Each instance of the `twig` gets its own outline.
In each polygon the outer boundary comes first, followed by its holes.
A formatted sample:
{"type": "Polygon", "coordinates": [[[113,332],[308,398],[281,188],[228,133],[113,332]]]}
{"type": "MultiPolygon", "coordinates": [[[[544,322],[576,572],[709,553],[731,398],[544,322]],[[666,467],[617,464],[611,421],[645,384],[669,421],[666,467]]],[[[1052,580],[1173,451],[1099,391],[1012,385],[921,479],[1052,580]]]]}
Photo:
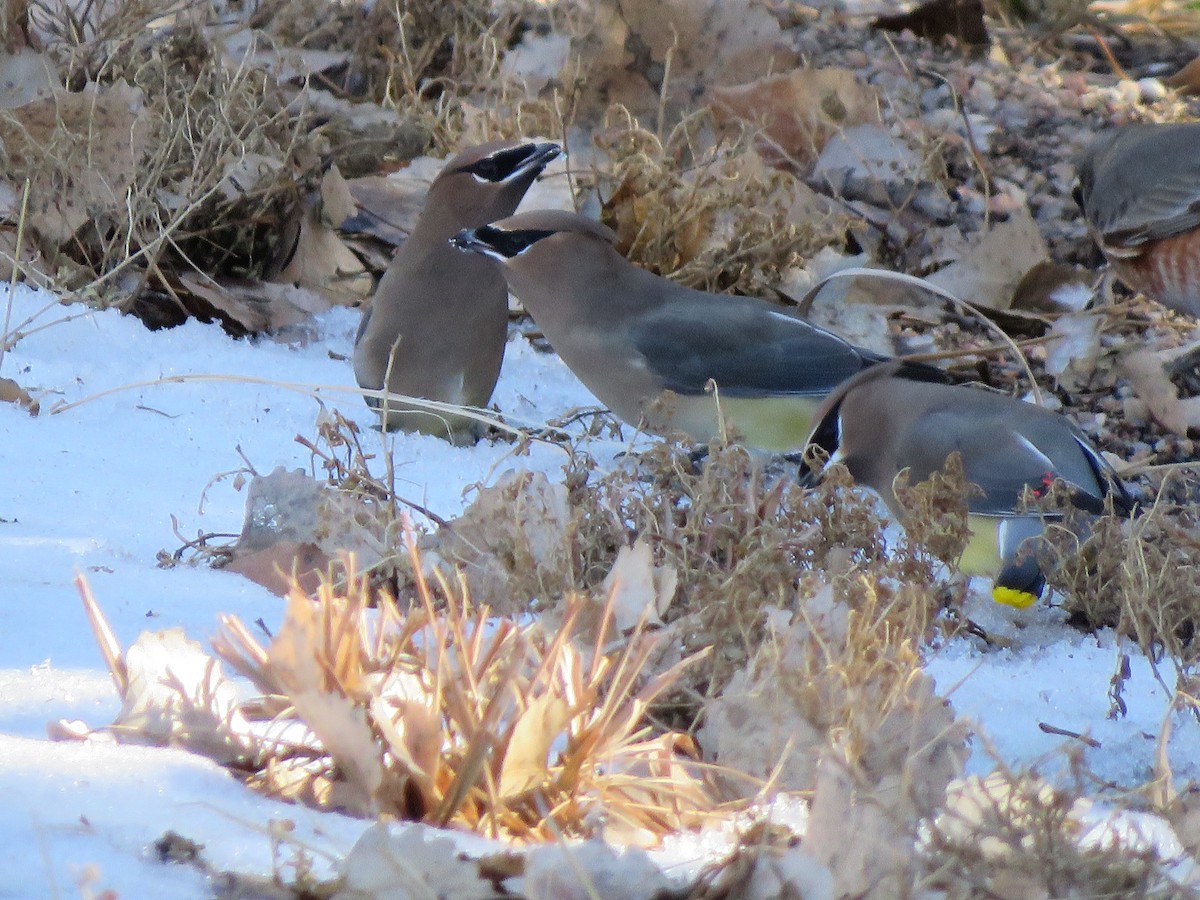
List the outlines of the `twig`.
{"type": "Polygon", "coordinates": [[[1048,734],[1072,738],[1080,741],[1095,749],[1100,749],[1103,744],[1087,735],[1054,726],[1044,722],[1039,722],[1038,726],[1041,731],[1048,734]]]}
{"type": "Polygon", "coordinates": [[[999,336],[1004,345],[1008,347],[1023,370],[1031,386],[1031,391],[1036,405],[1043,406],[1044,402],[1039,386],[1027,359],[1011,336],[988,318],[977,306],[959,298],[952,293],[924,279],[905,273],[886,270],[854,267],[834,272],[814,284],[798,303],[798,309],[805,314],[823,288],[836,278],[865,277],[897,282],[920,288],[944,299],[975,316],[991,331],[999,336]]]}

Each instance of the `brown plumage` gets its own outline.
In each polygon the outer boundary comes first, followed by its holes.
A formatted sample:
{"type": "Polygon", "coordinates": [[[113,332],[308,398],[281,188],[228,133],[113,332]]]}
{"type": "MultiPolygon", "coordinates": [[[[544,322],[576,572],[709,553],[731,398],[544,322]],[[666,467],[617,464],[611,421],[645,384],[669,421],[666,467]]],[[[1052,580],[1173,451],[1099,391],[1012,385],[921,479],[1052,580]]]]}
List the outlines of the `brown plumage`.
{"type": "MultiPolygon", "coordinates": [[[[490,259],[457,253],[448,242],[461,229],[479,226],[511,214],[544,167],[562,151],[555,143],[494,142],[468,148],[449,161],[432,183],[413,231],[397,252],[379,284],[370,307],[365,311],[355,343],[353,367],[359,386],[391,392],[458,405],[484,407],[489,401],[500,371],[507,333],[507,290],[503,275],[490,259]]],[[[470,440],[477,431],[475,420],[456,414],[425,411],[397,400],[386,400],[386,410],[372,397],[367,403],[380,410],[385,428],[423,431],[461,442],[470,440]]]]}
{"type": "Polygon", "coordinates": [[[996,392],[911,378],[901,362],[879,365],[845,382],[827,398],[815,418],[812,442],[825,450],[833,461],[843,463],[858,482],[878,492],[898,519],[903,516],[891,486],[898,472],[908,468],[912,482],[919,481],[942,469],[950,453],[960,452],[967,480],[982,488],[982,494],[969,497],[970,523],[974,537],[961,564],[965,571],[994,577],[996,599],[1018,606],[1032,602],[1041,591],[1044,579],[1031,553],[1020,554],[1021,544],[1043,532],[1043,518],[1037,511],[1021,512],[1020,503],[1026,487],[1039,494],[1058,478],[1069,486],[1072,503],[1086,512],[1100,513],[1109,496],[1119,511],[1130,512],[1133,503],[1120,479],[1075,425],[1059,414],[996,392]]]}
{"type": "Polygon", "coordinates": [[[1200,123],[1178,124],[1138,124],[1116,128],[1099,136],[1081,158],[1076,196],[1091,233],[1118,276],[1124,283],[1174,310],[1194,316],[1200,315],[1200,123]]]}
{"type": "Polygon", "coordinates": [[[454,241],[459,247],[496,260],[510,286],[566,364],[603,403],[626,422],[660,432],[681,431],[698,441],[708,441],[726,428],[760,450],[783,451],[803,447],[812,411],[838,382],[882,358],[801,319],[778,306],[757,298],[712,294],[684,287],[633,265],[614,249],[612,232],[600,223],[574,213],[541,210],[521,214],[462,233],[454,241]]]}

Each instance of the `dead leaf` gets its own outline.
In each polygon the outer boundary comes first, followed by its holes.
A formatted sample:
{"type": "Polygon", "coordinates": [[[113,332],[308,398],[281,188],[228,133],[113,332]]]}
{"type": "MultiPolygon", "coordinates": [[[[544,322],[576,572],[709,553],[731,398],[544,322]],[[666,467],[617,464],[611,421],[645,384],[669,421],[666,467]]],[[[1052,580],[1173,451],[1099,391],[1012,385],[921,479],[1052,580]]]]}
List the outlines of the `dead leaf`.
{"type": "Polygon", "coordinates": [[[644,850],[634,847],[615,847],[598,838],[586,841],[572,843],[557,841],[532,847],[525,856],[524,876],[522,880],[522,892],[528,900],[592,900],[597,897],[606,900],[642,900],[653,897],[667,897],[678,893],[678,885],[669,881],[659,867],[644,850]]]}
{"type": "Polygon", "coordinates": [[[611,598],[615,627],[621,634],[627,634],[640,624],[662,625],[662,617],[674,596],[678,581],[677,572],[672,566],[654,566],[652,549],[648,541],[640,537],[633,545],[621,547],[614,563],[603,583],[603,589],[611,598]]]}
{"type": "Polygon", "coordinates": [[[439,799],[435,778],[443,745],[441,716],[430,693],[413,673],[393,672],[370,699],[373,721],[387,743],[387,748],[403,769],[413,785],[421,791],[424,808],[432,809],[439,799]]]}
{"type": "Polygon", "coordinates": [[[317,604],[296,591],[289,594],[287,616],[270,646],[268,667],[287,690],[288,696],[298,715],[312,731],[336,763],[345,780],[338,800],[360,816],[374,814],[379,808],[378,791],[384,780],[383,762],[368,721],[366,710],[352,702],[344,691],[357,685],[339,685],[336,690],[331,681],[338,676],[319,665],[311,649],[318,645],[321,634],[317,604]]]}
{"type": "Polygon", "coordinates": [[[637,114],[657,111],[669,58],[670,81],[665,85],[668,103],[678,113],[715,85],[741,83],[796,66],[799,57],[769,10],[753,0],[640,0],[634,3],[623,0],[604,0],[595,4],[590,25],[572,43],[571,56],[580,61],[580,75],[586,91],[580,102],[587,108],[607,108],[619,103],[637,114]]]}
{"type": "Polygon", "coordinates": [[[1052,339],[1046,344],[1046,358],[1045,365],[1047,373],[1061,380],[1069,369],[1079,378],[1084,378],[1094,370],[1100,349],[1101,317],[1088,313],[1074,313],[1058,317],[1048,331],[1052,339]]]}
{"type": "Polygon", "coordinates": [[[535,699],[520,715],[514,727],[502,762],[497,789],[499,798],[512,798],[541,784],[548,775],[548,758],[554,743],[565,736],[565,730],[573,712],[562,697],[546,694],[535,699]]]}
{"type": "Polygon", "coordinates": [[[51,58],[26,47],[10,54],[0,53],[0,109],[10,109],[23,106],[31,102],[50,98],[60,88],[61,82],[51,58]]]}
{"type": "Polygon", "coordinates": [[[184,272],[179,275],[180,285],[185,289],[182,298],[189,311],[204,321],[219,320],[225,329],[236,336],[276,332],[306,322],[313,314],[329,309],[331,304],[326,298],[310,288],[245,279],[216,282],[198,273],[184,272]]]}
{"type": "Polygon", "coordinates": [[[356,214],[343,221],[340,226],[344,231],[369,234],[394,247],[400,245],[411,232],[422,207],[429,185],[428,181],[394,174],[388,177],[373,175],[348,180],[348,188],[357,206],[356,214]]]}
{"type": "Polygon", "coordinates": [[[329,573],[332,560],[314,544],[285,541],[255,552],[237,555],[224,566],[223,570],[241,575],[279,596],[285,596],[295,585],[308,595],[315,592],[323,576],[329,573]]]}
{"type": "MultiPolygon", "coordinates": [[[[81,93],[57,92],[51,97],[0,112],[0,136],[10,161],[8,173],[24,172],[32,175],[27,221],[34,230],[56,246],[64,244],[84,224],[109,215],[125,217],[126,191],[133,185],[147,148],[149,125],[144,113],[142,92],[122,81],[101,89],[91,85],[81,93]]],[[[20,209],[10,205],[5,213],[15,219],[20,209]]]]}
{"type": "Polygon", "coordinates": [[[1194,857],[1200,855],[1200,789],[1193,785],[1186,788],[1162,810],[1162,814],[1171,825],[1174,832],[1180,841],[1186,853],[1194,857]]]}
{"type": "Polygon", "coordinates": [[[1163,80],[1166,84],[1177,89],[1181,94],[1192,95],[1200,94],[1200,55],[1190,61],[1174,74],[1163,80]]]}
{"type": "Polygon", "coordinates": [[[921,37],[936,41],[951,37],[965,44],[988,44],[990,40],[984,21],[982,0],[927,0],[909,12],[878,17],[872,23],[874,27],[895,32],[908,30],[921,37]]]}
{"type": "Polygon", "coordinates": [[[714,87],[711,106],[719,126],[741,123],[763,129],[755,145],[769,164],[806,171],[819,154],[832,134],[849,126],[880,121],[875,92],[861,83],[850,69],[836,68],[794,69],[788,74],[772,76],[732,87],[714,87]]]}
{"type": "Polygon", "coordinates": [[[1150,350],[1134,350],[1123,355],[1120,359],[1120,366],[1128,377],[1136,395],[1145,403],[1154,419],[1164,427],[1179,435],[1186,435],[1190,429],[1200,428],[1200,397],[1181,398],[1178,390],[1167,375],[1160,355],[1150,350]]]}
{"type": "MultiPolygon", "coordinates": [[[[231,154],[226,158],[224,171],[215,189],[225,200],[237,200],[261,190],[283,170],[283,161],[262,153],[247,152],[235,155],[231,154]]],[[[166,198],[165,206],[170,209],[176,209],[189,202],[196,190],[191,184],[185,182],[183,188],[166,198]]]]}
{"type": "Polygon", "coordinates": [[[282,268],[268,278],[270,282],[314,290],[330,304],[356,306],[374,292],[374,281],[359,258],[341,239],[325,220],[326,216],[339,223],[348,217],[353,208],[353,199],[340,178],[336,175],[323,183],[321,192],[305,199],[299,221],[299,231],[282,268]],[[334,204],[327,212],[323,201],[327,194],[334,204]]]}
{"type": "Polygon", "coordinates": [[[0,402],[15,403],[28,411],[33,417],[39,414],[40,404],[24,389],[16,382],[6,377],[0,377],[0,402]]]}
{"type": "Polygon", "coordinates": [[[368,897],[374,900],[409,900],[413,898],[452,897],[456,900],[492,900],[498,892],[491,881],[480,876],[480,862],[462,853],[459,839],[449,837],[445,831],[420,824],[393,824],[377,823],[364,831],[341,864],[342,877],[339,889],[331,900],[357,900],[368,897]]]}
{"type": "Polygon", "coordinates": [[[427,566],[442,564],[461,569],[467,578],[470,595],[475,603],[488,604],[501,612],[517,603],[522,610],[536,596],[549,603],[572,583],[570,574],[572,517],[565,484],[550,481],[544,473],[510,471],[481,491],[462,516],[420,541],[427,566]]]}
{"type": "Polygon", "coordinates": [[[952,294],[978,306],[1002,311],[1010,308],[1017,287],[1031,268],[1048,258],[1048,248],[1037,224],[1027,206],[1022,206],[1006,220],[998,223],[975,239],[957,261],[927,277],[928,281],[952,294]]]}
{"type": "Polygon", "coordinates": [[[345,178],[341,174],[336,164],[331,164],[322,177],[320,188],[320,206],[322,223],[332,228],[340,228],[345,220],[356,214],[357,204],[345,178]]]}
{"type": "Polygon", "coordinates": [[[163,631],[142,633],[124,655],[124,669],[128,683],[122,694],[122,709],[111,726],[118,739],[125,742],[183,746],[223,763],[230,763],[249,754],[249,725],[241,713],[237,687],[223,675],[220,664],[205,653],[198,643],[187,638],[180,627],[163,631]]]}
{"type": "Polygon", "coordinates": [[[899,208],[909,200],[925,177],[923,161],[913,150],[882,126],[873,124],[859,124],[840,129],[830,137],[821,151],[812,172],[812,180],[827,185],[834,195],[850,200],[860,200],[882,207],[899,208]]]}

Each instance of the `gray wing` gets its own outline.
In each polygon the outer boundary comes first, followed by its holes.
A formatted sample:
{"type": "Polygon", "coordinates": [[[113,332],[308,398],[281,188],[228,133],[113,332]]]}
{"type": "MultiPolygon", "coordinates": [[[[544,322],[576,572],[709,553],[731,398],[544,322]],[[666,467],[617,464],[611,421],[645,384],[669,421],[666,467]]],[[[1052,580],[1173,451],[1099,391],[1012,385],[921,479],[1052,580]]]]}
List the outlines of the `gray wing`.
{"type": "Polygon", "coordinates": [[[969,505],[972,512],[1001,516],[1017,509],[1026,486],[1039,494],[1058,478],[1072,487],[1072,504],[1090,512],[1101,512],[1105,497],[1112,494],[1118,508],[1127,508],[1132,504],[1118,476],[1072,423],[1061,416],[997,394],[993,409],[977,410],[968,420],[950,409],[933,411],[922,418],[909,436],[905,458],[911,461],[915,481],[942,467],[947,456],[956,449],[962,453],[967,479],[981,488],[984,496],[972,496],[969,505]]]}
{"type": "Polygon", "coordinates": [[[638,318],[629,337],[650,370],[663,381],[666,387],[680,394],[703,394],[710,378],[726,396],[824,395],[846,378],[885,358],[853,345],[839,337],[754,298],[722,297],[694,292],[695,303],[678,303],[638,318]]]}
{"type": "Polygon", "coordinates": [[[1080,168],[1087,218],[1106,243],[1130,247],[1179,234],[1200,226],[1200,123],[1163,126],[1130,126],[1099,142],[1080,168]]]}

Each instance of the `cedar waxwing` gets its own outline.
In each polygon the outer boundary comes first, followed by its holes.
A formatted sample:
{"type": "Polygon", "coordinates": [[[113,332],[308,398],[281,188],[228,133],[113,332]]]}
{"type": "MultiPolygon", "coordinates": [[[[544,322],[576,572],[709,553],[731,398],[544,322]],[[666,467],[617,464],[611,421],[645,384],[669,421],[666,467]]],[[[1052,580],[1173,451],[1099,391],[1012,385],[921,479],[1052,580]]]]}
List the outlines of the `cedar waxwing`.
{"type": "Polygon", "coordinates": [[[966,478],[984,492],[969,498],[969,526],[973,534],[959,564],[964,573],[994,577],[994,600],[1023,608],[1036,600],[1045,585],[1031,546],[1018,553],[1023,543],[1042,534],[1045,519],[1037,510],[1022,513],[1019,502],[1027,485],[1037,495],[1059,478],[1069,486],[1072,505],[1095,515],[1103,511],[1105,498],[1111,496],[1118,512],[1131,513],[1133,502],[1120,479],[1070,420],[1052,411],[988,390],[907,378],[903,364],[896,362],[876,366],[847,381],[832,392],[816,415],[812,441],[829,453],[831,462],[842,462],[857,481],[878,492],[897,518],[903,517],[892,488],[897,473],[906,468],[915,483],[942,469],[950,453],[960,451],[966,478]]]}
{"type": "Polygon", "coordinates": [[[453,244],[497,261],[510,287],[564,361],[591,392],[625,422],[658,432],[681,431],[702,443],[720,435],[724,424],[744,437],[748,445],[769,452],[803,448],[813,412],[825,395],[843,379],[883,359],[766,301],[748,297],[712,294],[684,287],[633,265],[613,247],[614,233],[600,223],[575,213],[541,210],[521,214],[458,234],[453,244]]]}
{"type": "MultiPolygon", "coordinates": [[[[449,161],[430,185],[422,212],[382,278],[358,329],[352,365],[360,388],[385,389],[400,394],[464,406],[486,407],[499,375],[507,336],[508,298],[504,277],[492,260],[457,253],[448,242],[458,231],[511,215],[536,177],[562,150],[554,143],[491,142],[467,149],[449,161]]],[[[381,401],[368,397],[368,405],[381,410],[382,423],[387,429],[417,430],[463,442],[472,439],[478,423],[468,418],[440,412],[424,411],[396,400],[381,401]]]]}
{"type": "Polygon", "coordinates": [[[1136,124],[1118,128],[1100,135],[1082,156],[1075,194],[1092,235],[1119,278],[1130,287],[1179,312],[1200,317],[1200,123],[1179,124],[1136,124]]]}

